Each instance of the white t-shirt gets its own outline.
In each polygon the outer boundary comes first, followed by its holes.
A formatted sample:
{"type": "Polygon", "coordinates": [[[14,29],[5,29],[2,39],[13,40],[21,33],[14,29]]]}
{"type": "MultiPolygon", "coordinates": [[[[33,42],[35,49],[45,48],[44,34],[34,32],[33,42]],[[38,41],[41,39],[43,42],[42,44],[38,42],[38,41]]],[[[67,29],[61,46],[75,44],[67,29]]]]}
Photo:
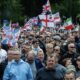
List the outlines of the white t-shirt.
{"type": "Polygon", "coordinates": [[[4,61],[7,57],[7,53],[4,49],[0,49],[0,63],[4,61]]]}

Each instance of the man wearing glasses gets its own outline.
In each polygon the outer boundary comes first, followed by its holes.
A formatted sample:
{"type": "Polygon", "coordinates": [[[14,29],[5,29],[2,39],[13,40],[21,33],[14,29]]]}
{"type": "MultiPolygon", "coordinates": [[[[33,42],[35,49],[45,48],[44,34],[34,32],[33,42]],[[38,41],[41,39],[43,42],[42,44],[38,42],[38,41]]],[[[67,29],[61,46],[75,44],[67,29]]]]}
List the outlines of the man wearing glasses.
{"type": "Polygon", "coordinates": [[[68,51],[64,54],[62,59],[69,58],[71,58],[73,64],[75,65],[76,63],[76,59],[79,55],[77,52],[77,51],[76,47],[74,43],[69,43],[68,46],[68,51]]]}

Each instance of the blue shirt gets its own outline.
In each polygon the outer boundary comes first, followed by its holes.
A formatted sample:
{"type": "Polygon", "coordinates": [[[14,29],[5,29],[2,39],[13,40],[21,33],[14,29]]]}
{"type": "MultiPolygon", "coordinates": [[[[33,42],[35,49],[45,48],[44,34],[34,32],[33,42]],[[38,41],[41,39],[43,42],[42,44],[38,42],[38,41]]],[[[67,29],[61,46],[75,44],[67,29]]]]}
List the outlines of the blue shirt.
{"type": "Polygon", "coordinates": [[[17,63],[18,62],[14,62],[16,61],[14,60],[8,64],[4,72],[3,79],[4,80],[33,80],[33,77],[31,69],[28,63],[27,63],[20,59],[21,60],[17,63]]]}

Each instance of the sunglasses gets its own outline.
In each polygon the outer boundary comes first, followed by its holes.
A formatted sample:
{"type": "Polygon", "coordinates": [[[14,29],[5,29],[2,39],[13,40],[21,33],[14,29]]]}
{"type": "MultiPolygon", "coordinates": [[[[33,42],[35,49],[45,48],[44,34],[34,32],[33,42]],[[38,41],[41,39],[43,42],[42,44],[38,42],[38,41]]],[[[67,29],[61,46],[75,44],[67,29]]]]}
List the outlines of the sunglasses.
{"type": "Polygon", "coordinates": [[[71,46],[70,48],[76,48],[72,46],[71,46]]]}
{"type": "Polygon", "coordinates": [[[65,78],[65,80],[76,80],[73,78],[65,78]]]}
{"type": "Polygon", "coordinates": [[[54,49],[56,51],[60,51],[58,49],[54,49]]]}
{"type": "Polygon", "coordinates": [[[77,61],[80,61],[79,57],[78,59],[77,57],[77,61]]]}
{"type": "Polygon", "coordinates": [[[35,44],[39,44],[37,41],[35,44]]]}

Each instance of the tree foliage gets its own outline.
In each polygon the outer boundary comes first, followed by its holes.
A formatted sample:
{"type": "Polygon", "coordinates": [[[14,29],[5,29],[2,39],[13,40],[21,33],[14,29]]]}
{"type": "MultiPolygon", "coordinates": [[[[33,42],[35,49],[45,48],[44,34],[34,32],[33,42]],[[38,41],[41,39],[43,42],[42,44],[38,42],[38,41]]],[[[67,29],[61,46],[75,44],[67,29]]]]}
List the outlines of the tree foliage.
{"type": "MultiPolygon", "coordinates": [[[[25,16],[30,17],[36,16],[42,12],[42,7],[46,2],[48,0],[0,0],[0,19],[9,18],[7,19],[12,19],[14,21],[23,21],[25,17],[25,16]]],[[[72,17],[74,21],[76,20],[76,16],[80,14],[80,0],[50,0],[52,12],[55,13],[56,12],[60,12],[62,18],[64,17],[62,16],[71,17],[72,17]]]]}
{"type": "Polygon", "coordinates": [[[61,15],[61,17],[65,16],[67,18],[68,17],[72,17],[73,21],[76,22],[76,17],[80,12],[80,0],[60,0],[60,3],[57,3],[57,2],[54,4],[52,4],[52,8],[53,12],[59,11],[61,15]]]}
{"type": "Polygon", "coordinates": [[[0,0],[1,1],[0,4],[0,18],[3,19],[7,19],[15,21],[21,20],[20,19],[22,15],[22,10],[23,8],[20,3],[20,0],[4,0],[2,1],[0,0]]]}

